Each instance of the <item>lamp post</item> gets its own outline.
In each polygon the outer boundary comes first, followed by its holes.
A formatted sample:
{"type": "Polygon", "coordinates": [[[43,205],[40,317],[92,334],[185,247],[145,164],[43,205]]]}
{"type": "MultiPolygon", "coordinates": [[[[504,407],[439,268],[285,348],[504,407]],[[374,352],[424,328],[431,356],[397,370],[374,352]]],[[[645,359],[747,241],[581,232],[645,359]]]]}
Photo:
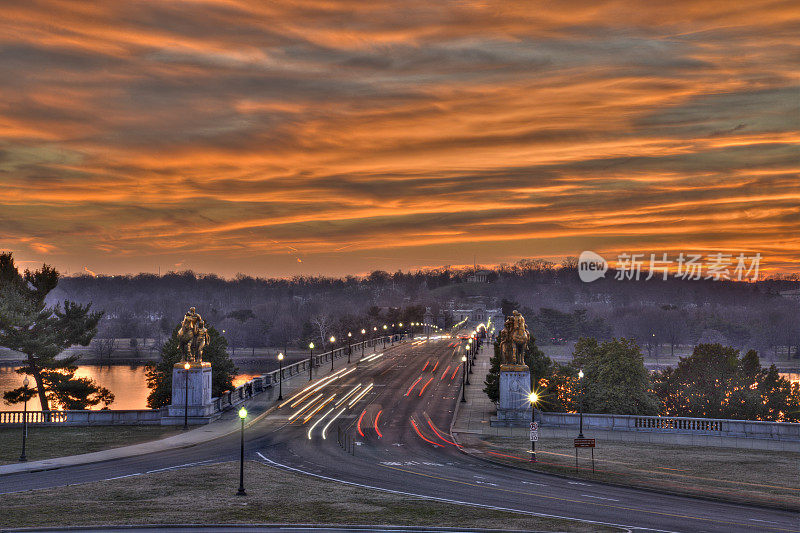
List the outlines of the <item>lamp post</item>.
{"type": "Polygon", "coordinates": [[[350,332],[349,331],[347,335],[348,339],[348,364],[350,364],[351,360],[351,355],[352,347],[351,343],[352,333],[350,332]]]}
{"type": "Polygon", "coordinates": [[[404,333],[403,328],[403,324],[401,321],[398,326],[400,328],[398,341],[402,340],[404,333]]]}
{"type": "Polygon", "coordinates": [[[26,376],[23,381],[24,395],[24,407],[23,422],[22,445],[22,451],[18,462],[27,462],[26,450],[27,428],[27,409],[29,378],[26,376]]]}
{"type": "Polygon", "coordinates": [[[465,395],[465,391],[467,383],[466,379],[466,363],[467,359],[465,354],[461,359],[462,363],[462,395],[461,402],[464,403],[466,402],[465,395]]]}
{"type": "Polygon", "coordinates": [[[283,377],[282,366],[282,362],[284,358],[284,354],[283,353],[279,353],[277,357],[279,362],[279,394],[278,401],[283,400],[282,393],[282,385],[283,377]]]}
{"type": "Polygon", "coordinates": [[[188,361],[184,364],[185,374],[185,399],[184,420],[184,424],[183,429],[188,431],[188,384],[189,370],[191,366],[188,361]]]}
{"type": "Polygon", "coordinates": [[[472,369],[472,365],[471,363],[473,359],[472,355],[474,346],[473,343],[473,339],[471,338],[469,339],[468,340],[468,351],[470,359],[469,372],[467,373],[471,374],[473,373],[472,369]]]}
{"type": "Polygon", "coordinates": [[[308,346],[310,351],[309,362],[309,381],[313,380],[312,379],[313,361],[313,355],[314,343],[310,342],[308,346]]]}
{"type": "Polygon", "coordinates": [[[377,326],[374,326],[373,329],[373,348],[374,352],[377,352],[377,341],[376,339],[378,330],[377,326]]]}
{"type": "Polygon", "coordinates": [[[246,496],[243,480],[244,476],[243,474],[244,454],[244,430],[245,420],[247,416],[247,410],[243,407],[239,410],[238,414],[241,421],[241,434],[240,461],[240,482],[239,487],[237,492],[237,496],[246,496]]]}
{"type": "Polygon", "coordinates": [[[330,354],[331,364],[331,371],[335,370],[334,369],[334,351],[333,344],[334,344],[336,340],[335,336],[331,336],[329,340],[331,344],[331,350],[330,354]]]}
{"type": "MultiPolygon", "coordinates": [[[[534,391],[529,394],[529,400],[531,404],[531,424],[535,421],[534,411],[535,413],[535,405],[539,399],[538,394],[534,391]]],[[[531,439],[531,457],[530,462],[537,463],[535,448],[535,441],[531,439]]]]}
{"type": "Polygon", "coordinates": [[[386,331],[388,328],[388,327],[385,323],[383,326],[384,333],[383,340],[383,344],[384,350],[386,347],[386,331]]]}
{"type": "Polygon", "coordinates": [[[583,382],[582,380],[584,376],[582,369],[578,372],[578,376],[580,383],[580,393],[579,402],[580,418],[579,433],[578,438],[584,438],[582,430],[583,428],[583,410],[582,406],[583,396],[583,382]]]}
{"type": "Polygon", "coordinates": [[[364,356],[365,346],[366,340],[365,333],[366,335],[366,331],[363,327],[361,330],[362,338],[362,348],[361,352],[362,359],[364,356]]]}
{"type": "Polygon", "coordinates": [[[395,329],[395,325],[394,323],[390,326],[392,326],[391,335],[391,344],[393,347],[394,343],[395,329]]]}

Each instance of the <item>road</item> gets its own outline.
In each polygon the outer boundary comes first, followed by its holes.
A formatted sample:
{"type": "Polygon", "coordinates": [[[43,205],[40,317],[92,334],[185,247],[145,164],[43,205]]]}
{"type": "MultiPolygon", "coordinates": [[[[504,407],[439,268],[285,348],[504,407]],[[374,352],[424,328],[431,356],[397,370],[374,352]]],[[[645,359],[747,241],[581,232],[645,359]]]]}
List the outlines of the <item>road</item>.
{"type": "MultiPolygon", "coordinates": [[[[448,433],[462,378],[460,360],[461,348],[448,340],[400,344],[346,367],[337,362],[338,374],[313,382],[311,389],[287,398],[282,407],[248,429],[246,457],[277,467],[336,481],[461,504],[478,505],[530,514],[657,531],[730,532],[735,531],[773,531],[800,532],[800,516],[796,513],[715,502],[551,476],[488,463],[461,452],[448,433]],[[346,433],[352,454],[339,445],[346,433]]],[[[0,492],[48,487],[139,475],[193,465],[238,459],[238,439],[231,435],[195,447],[89,465],[0,477],[0,492]]]]}

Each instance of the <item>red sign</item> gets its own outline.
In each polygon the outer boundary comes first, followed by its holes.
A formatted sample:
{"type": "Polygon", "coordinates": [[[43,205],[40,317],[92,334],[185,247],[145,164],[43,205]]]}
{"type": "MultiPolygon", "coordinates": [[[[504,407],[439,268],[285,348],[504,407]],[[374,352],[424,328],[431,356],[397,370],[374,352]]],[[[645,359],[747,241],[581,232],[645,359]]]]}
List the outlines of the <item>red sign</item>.
{"type": "Polygon", "coordinates": [[[578,448],[579,447],[584,447],[595,448],[595,438],[574,438],[574,447],[578,448]]]}

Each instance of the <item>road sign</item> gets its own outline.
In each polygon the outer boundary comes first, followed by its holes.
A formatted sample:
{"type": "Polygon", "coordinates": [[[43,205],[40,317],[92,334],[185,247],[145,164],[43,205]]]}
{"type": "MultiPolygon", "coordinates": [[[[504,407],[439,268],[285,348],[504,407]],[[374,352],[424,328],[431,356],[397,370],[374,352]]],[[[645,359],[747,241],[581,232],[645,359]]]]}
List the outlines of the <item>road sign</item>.
{"type": "Polygon", "coordinates": [[[530,441],[537,442],[539,439],[538,434],[538,430],[531,430],[530,433],[530,441]]]}
{"type": "Polygon", "coordinates": [[[593,448],[595,447],[595,438],[574,438],[574,448],[582,447],[586,447],[593,448]]]}
{"type": "Polygon", "coordinates": [[[530,430],[533,431],[537,431],[538,429],[538,422],[531,422],[530,425],[530,430]]]}

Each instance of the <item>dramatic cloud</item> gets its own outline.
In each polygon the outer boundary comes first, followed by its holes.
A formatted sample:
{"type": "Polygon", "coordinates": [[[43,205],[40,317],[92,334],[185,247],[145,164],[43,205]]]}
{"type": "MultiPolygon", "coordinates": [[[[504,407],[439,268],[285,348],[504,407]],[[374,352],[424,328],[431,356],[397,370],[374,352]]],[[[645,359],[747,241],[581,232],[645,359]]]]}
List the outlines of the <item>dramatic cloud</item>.
{"type": "Polygon", "coordinates": [[[48,261],[65,270],[117,273],[188,268],[231,275],[239,271],[260,275],[333,274],[445,264],[496,263],[527,257],[560,257],[591,249],[604,253],[684,251],[762,253],[767,271],[795,270],[800,259],[799,94],[800,11],[795,2],[757,0],[746,3],[703,1],[654,5],[637,2],[327,2],[319,0],[267,3],[231,0],[93,3],[30,0],[4,3],[0,25],[0,249],[13,249],[21,261],[48,261]]]}

